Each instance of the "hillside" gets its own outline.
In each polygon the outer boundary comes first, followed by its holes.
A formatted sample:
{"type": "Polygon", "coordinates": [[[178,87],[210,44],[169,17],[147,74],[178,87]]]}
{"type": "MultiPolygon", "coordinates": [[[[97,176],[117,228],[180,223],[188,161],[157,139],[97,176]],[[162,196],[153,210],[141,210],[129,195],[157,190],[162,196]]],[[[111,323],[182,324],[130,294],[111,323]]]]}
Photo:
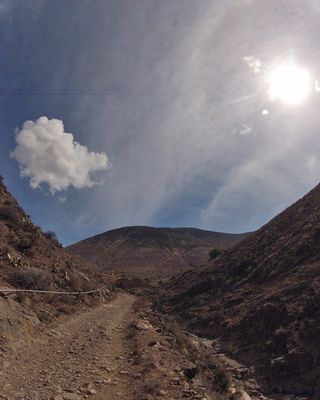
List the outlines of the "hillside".
{"type": "Polygon", "coordinates": [[[156,228],[140,226],[126,227],[109,231],[84,240],[68,247],[69,252],[79,255],[83,259],[96,265],[100,270],[110,271],[143,278],[174,275],[207,262],[209,251],[213,248],[225,249],[230,247],[245,238],[247,234],[231,234],[211,232],[192,228],[156,228]]]}
{"type": "Polygon", "coordinates": [[[45,288],[82,289],[95,286],[97,276],[94,270],[88,268],[83,261],[65,251],[52,232],[44,233],[41,228],[35,225],[13,197],[8,191],[1,178],[0,183],[0,283],[3,285],[12,285],[16,287],[44,289],[45,288]]]}
{"type": "Polygon", "coordinates": [[[223,254],[200,271],[189,272],[173,280],[164,289],[161,301],[163,310],[176,313],[182,318],[190,329],[199,334],[213,338],[218,338],[225,350],[248,365],[254,365],[260,381],[269,393],[292,393],[320,397],[320,341],[320,184],[304,197],[244,241],[223,254]]]}

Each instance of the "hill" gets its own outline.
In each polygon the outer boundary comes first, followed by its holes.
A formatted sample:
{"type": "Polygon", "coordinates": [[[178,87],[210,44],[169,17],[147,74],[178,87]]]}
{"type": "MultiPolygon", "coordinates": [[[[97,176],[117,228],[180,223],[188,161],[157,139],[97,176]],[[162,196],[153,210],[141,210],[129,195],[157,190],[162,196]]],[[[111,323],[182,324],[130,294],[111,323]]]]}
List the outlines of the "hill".
{"type": "MultiPolygon", "coordinates": [[[[102,284],[100,276],[94,268],[88,266],[79,258],[65,251],[53,232],[43,232],[40,227],[35,225],[7,189],[1,178],[0,183],[0,287],[5,288],[59,291],[83,291],[97,288],[102,284]]],[[[27,297],[22,295],[16,299],[28,309],[33,309],[38,315],[53,315],[57,309],[61,311],[72,308],[71,302],[67,297],[40,295],[33,294],[27,297]]],[[[8,302],[1,300],[0,308],[8,310],[8,302]]],[[[18,311],[17,304],[10,302],[13,309],[18,311]]],[[[14,313],[7,316],[10,320],[15,319],[14,313]]]]}
{"type": "Polygon", "coordinates": [[[96,265],[100,270],[111,271],[137,277],[144,278],[167,276],[182,272],[207,262],[209,251],[213,248],[226,249],[245,238],[248,234],[232,234],[212,232],[191,228],[158,228],[139,226],[133,226],[112,230],[81,241],[68,247],[69,252],[79,255],[83,259],[96,265]]]}
{"type": "Polygon", "coordinates": [[[265,390],[274,393],[293,393],[320,397],[320,340],[320,184],[304,197],[272,220],[258,231],[230,250],[225,252],[203,269],[187,273],[172,280],[165,288],[161,299],[163,311],[177,313],[195,333],[212,338],[219,338],[225,350],[248,365],[254,365],[258,376],[265,390]]]}

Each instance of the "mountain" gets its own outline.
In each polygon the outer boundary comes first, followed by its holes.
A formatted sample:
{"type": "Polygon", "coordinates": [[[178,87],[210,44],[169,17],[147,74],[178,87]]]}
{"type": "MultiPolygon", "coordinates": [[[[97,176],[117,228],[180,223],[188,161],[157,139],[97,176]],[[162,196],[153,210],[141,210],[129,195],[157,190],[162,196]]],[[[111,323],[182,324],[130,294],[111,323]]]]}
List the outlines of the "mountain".
{"type": "Polygon", "coordinates": [[[189,328],[196,333],[219,340],[225,350],[248,365],[254,365],[261,383],[267,392],[276,393],[291,393],[320,397],[320,210],[320,184],[310,192],[259,230],[231,249],[223,253],[203,269],[189,272],[172,280],[164,288],[160,301],[164,311],[178,314],[189,328]]]}
{"type": "Polygon", "coordinates": [[[145,278],[173,275],[184,271],[207,262],[209,255],[209,251],[213,248],[226,249],[244,239],[248,234],[231,234],[212,232],[191,228],[158,228],[139,226],[133,226],[112,230],[95,236],[69,246],[68,249],[71,253],[79,255],[83,259],[96,265],[100,270],[117,272],[136,277],[145,278]]]}

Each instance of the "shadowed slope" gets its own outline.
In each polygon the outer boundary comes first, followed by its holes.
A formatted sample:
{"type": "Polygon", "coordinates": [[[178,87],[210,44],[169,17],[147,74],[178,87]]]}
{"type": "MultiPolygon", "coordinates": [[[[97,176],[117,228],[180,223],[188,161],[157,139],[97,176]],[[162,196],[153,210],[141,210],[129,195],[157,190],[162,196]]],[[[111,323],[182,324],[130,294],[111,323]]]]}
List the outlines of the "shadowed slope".
{"type": "Polygon", "coordinates": [[[245,240],[220,256],[203,269],[185,274],[171,281],[165,288],[165,293],[162,298],[162,304],[166,311],[178,313],[187,323],[189,327],[198,333],[215,338],[219,337],[225,348],[249,365],[255,365],[259,376],[266,389],[272,392],[309,394],[319,398],[320,394],[319,378],[320,374],[320,241],[320,184],[304,197],[245,240]]]}

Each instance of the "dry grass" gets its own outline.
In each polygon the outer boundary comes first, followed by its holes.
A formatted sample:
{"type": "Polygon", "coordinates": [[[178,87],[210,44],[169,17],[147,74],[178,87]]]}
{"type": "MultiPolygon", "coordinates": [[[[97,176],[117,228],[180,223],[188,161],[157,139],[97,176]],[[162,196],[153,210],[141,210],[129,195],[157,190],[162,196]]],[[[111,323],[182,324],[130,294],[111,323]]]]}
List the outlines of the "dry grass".
{"type": "Polygon", "coordinates": [[[183,331],[179,325],[174,321],[169,321],[166,326],[166,328],[174,337],[177,345],[180,350],[183,350],[189,353],[189,354],[194,360],[195,361],[197,357],[198,353],[197,347],[193,344],[189,336],[183,332],[183,331]]]}
{"type": "Polygon", "coordinates": [[[222,364],[212,357],[211,353],[199,349],[188,334],[184,332],[178,324],[174,321],[169,321],[166,326],[166,329],[174,336],[176,344],[180,349],[188,354],[190,360],[195,366],[197,373],[199,373],[206,377],[206,380],[211,382],[213,391],[220,393],[226,393],[231,384],[231,376],[225,369],[222,364]]]}
{"type": "Polygon", "coordinates": [[[145,374],[144,379],[144,387],[145,393],[153,395],[157,395],[161,389],[160,381],[161,375],[158,370],[152,370],[145,374]]]}
{"type": "Polygon", "coordinates": [[[32,267],[27,269],[18,269],[10,273],[8,277],[8,282],[15,287],[19,287],[24,289],[47,290],[50,288],[50,281],[51,283],[50,275],[41,269],[32,267]]]}

